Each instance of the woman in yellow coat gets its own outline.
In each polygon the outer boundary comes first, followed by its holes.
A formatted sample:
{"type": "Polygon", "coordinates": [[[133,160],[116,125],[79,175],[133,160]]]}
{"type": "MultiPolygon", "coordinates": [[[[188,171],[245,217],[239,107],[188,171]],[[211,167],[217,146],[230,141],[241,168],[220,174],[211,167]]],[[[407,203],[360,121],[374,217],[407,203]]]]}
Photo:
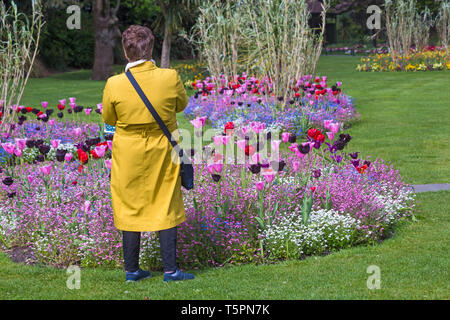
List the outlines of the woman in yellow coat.
{"type": "MultiPolygon", "coordinates": [[[[113,140],[111,171],[111,192],[115,226],[123,232],[123,246],[126,281],[137,281],[151,276],[150,272],[141,270],[139,266],[140,231],[159,231],[164,273],[164,281],[192,279],[193,275],[181,272],[176,265],[176,226],[186,220],[181,190],[180,165],[172,160],[172,147],[168,140],[124,73],[108,78],[103,95],[103,110],[102,114],[104,122],[116,128],[113,140]]],[[[177,129],[176,113],[185,110],[188,100],[184,86],[175,70],[158,68],[151,60],[154,38],[150,29],[140,26],[131,26],[123,33],[122,40],[125,55],[130,62],[127,66],[151,103],[168,128],[173,134],[177,129]]]]}

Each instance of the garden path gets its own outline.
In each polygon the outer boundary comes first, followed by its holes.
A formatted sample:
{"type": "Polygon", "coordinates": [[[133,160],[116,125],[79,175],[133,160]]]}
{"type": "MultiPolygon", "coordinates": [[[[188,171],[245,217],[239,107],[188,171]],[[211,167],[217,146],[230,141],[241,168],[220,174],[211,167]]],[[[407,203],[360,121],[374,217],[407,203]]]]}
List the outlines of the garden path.
{"type": "Polygon", "coordinates": [[[450,190],[450,183],[445,183],[441,184],[425,184],[413,185],[413,187],[416,193],[422,192],[439,191],[446,190],[450,190]]]}

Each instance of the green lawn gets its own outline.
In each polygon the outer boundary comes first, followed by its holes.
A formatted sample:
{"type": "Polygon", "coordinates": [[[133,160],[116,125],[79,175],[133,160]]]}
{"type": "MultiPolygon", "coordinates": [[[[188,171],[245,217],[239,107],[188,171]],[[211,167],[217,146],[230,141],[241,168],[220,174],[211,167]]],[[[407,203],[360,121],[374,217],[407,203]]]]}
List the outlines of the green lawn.
{"type": "MultiPolygon", "coordinates": [[[[251,265],[194,271],[198,279],[188,282],[166,284],[162,282],[162,274],[155,272],[153,278],[134,284],[124,284],[124,271],[103,269],[83,269],[81,273],[81,290],[69,290],[66,286],[67,277],[65,270],[41,266],[23,266],[12,263],[4,254],[0,254],[0,299],[143,299],[147,296],[151,299],[450,299],[448,266],[450,261],[448,250],[450,206],[448,202],[450,191],[418,194],[418,221],[402,225],[393,237],[376,246],[351,248],[323,257],[311,257],[305,260],[258,266],[251,265]],[[366,271],[369,265],[379,266],[381,274],[381,290],[369,290],[365,284],[369,275],[366,271]]],[[[359,73],[354,70],[360,58],[344,56],[325,56],[320,60],[319,73],[329,77],[329,82],[342,81],[345,92],[354,97],[362,119],[348,131],[353,137],[349,150],[391,161],[410,183],[437,183],[450,182],[449,121],[450,117],[449,98],[450,77],[448,72],[410,73],[359,73]]],[[[30,79],[22,105],[38,105],[42,99],[56,104],[59,98],[75,96],[80,105],[93,106],[100,102],[104,82],[88,82],[90,71],[79,71],[55,76],[45,79],[30,79]]],[[[179,121],[181,127],[188,128],[188,123],[180,114],[179,121]]]]}

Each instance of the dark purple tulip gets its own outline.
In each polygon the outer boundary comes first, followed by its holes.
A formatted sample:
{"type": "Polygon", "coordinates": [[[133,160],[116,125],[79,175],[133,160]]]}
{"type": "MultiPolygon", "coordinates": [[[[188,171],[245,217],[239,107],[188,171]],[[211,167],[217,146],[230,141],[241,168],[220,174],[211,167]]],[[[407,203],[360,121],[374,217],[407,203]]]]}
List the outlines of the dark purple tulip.
{"type": "Polygon", "coordinates": [[[221,175],[213,174],[211,174],[212,177],[215,182],[219,182],[221,178],[221,175]]]}
{"type": "Polygon", "coordinates": [[[18,117],[18,120],[23,123],[24,122],[25,122],[27,118],[25,118],[27,117],[22,115],[18,117]]]}
{"type": "Polygon", "coordinates": [[[196,150],[192,148],[187,150],[189,155],[192,157],[195,155],[196,151],[196,150]]]}
{"type": "Polygon", "coordinates": [[[4,185],[9,186],[15,181],[10,177],[9,176],[7,177],[2,180],[3,184],[6,184],[4,185]]]}
{"type": "Polygon", "coordinates": [[[337,150],[343,150],[345,148],[346,144],[346,142],[344,142],[344,140],[339,139],[335,141],[333,145],[333,148],[337,150]]]}
{"type": "Polygon", "coordinates": [[[40,110],[36,108],[32,108],[31,112],[36,115],[38,115],[36,114],[40,112],[40,110]]]}
{"type": "Polygon", "coordinates": [[[10,198],[10,199],[14,198],[14,197],[16,194],[16,192],[10,192],[12,193],[7,193],[8,198],[10,198]]]}
{"type": "Polygon", "coordinates": [[[50,146],[43,144],[41,146],[40,144],[38,148],[40,153],[44,155],[46,155],[50,150],[50,146]]]}
{"type": "Polygon", "coordinates": [[[342,156],[340,155],[335,155],[334,159],[335,159],[337,163],[340,163],[342,160],[342,156]]]}
{"type": "Polygon", "coordinates": [[[45,112],[49,118],[51,115],[52,113],[53,115],[54,110],[52,109],[49,109],[45,110],[45,112]]]}
{"type": "Polygon", "coordinates": [[[308,144],[301,144],[297,147],[299,151],[299,152],[303,154],[308,154],[310,151],[310,145],[308,144]]]}
{"type": "Polygon", "coordinates": [[[44,159],[44,155],[40,154],[41,155],[37,155],[35,160],[38,162],[44,162],[45,158],[44,159]]]}
{"type": "Polygon", "coordinates": [[[113,140],[113,136],[115,135],[112,134],[108,134],[104,136],[104,139],[107,141],[112,141],[113,140]]]}
{"type": "Polygon", "coordinates": [[[349,153],[350,157],[353,159],[357,159],[358,157],[359,152],[355,152],[353,153],[349,153]]]}
{"type": "Polygon", "coordinates": [[[58,112],[60,113],[57,113],[58,118],[63,118],[64,115],[63,112],[58,112]]]}
{"type": "Polygon", "coordinates": [[[270,165],[271,165],[271,166],[274,171],[278,171],[279,172],[283,170],[286,164],[287,163],[283,160],[279,161],[280,162],[276,161],[272,161],[270,165]]]}
{"type": "Polygon", "coordinates": [[[72,112],[73,112],[71,108],[68,108],[67,110],[68,114],[72,114],[72,112]]]}
{"type": "Polygon", "coordinates": [[[257,164],[253,164],[249,166],[249,170],[254,174],[256,174],[260,173],[261,169],[261,166],[257,164]]]}
{"type": "Polygon", "coordinates": [[[292,134],[289,135],[289,142],[291,143],[295,143],[297,139],[296,135],[292,133],[292,134]]]}
{"type": "Polygon", "coordinates": [[[313,170],[313,174],[314,178],[319,178],[321,175],[321,170],[319,169],[315,169],[317,170],[313,170]]]}
{"type": "Polygon", "coordinates": [[[352,165],[356,168],[359,166],[360,162],[360,161],[358,158],[357,160],[353,160],[351,161],[352,165]]]}
{"type": "Polygon", "coordinates": [[[369,160],[365,160],[363,163],[363,165],[367,165],[367,167],[369,167],[371,163],[369,160]]]}
{"type": "Polygon", "coordinates": [[[26,146],[29,148],[33,148],[35,145],[35,141],[33,140],[27,140],[26,142],[26,146]]]}
{"type": "Polygon", "coordinates": [[[57,149],[56,152],[56,160],[60,162],[63,162],[65,160],[65,156],[67,152],[66,150],[62,149],[57,149]]]}

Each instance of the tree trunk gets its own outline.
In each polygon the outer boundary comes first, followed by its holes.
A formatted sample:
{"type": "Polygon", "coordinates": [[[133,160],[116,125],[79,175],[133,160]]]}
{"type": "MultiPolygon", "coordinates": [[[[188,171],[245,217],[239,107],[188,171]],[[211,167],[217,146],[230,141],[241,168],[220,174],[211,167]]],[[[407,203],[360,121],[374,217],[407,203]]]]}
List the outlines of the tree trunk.
{"type": "Polygon", "coordinates": [[[171,40],[171,36],[169,10],[164,1],[160,0],[160,5],[161,9],[164,19],[164,36],[161,55],[161,68],[170,68],[170,60],[171,40]]]}
{"type": "Polygon", "coordinates": [[[110,0],[95,0],[93,8],[93,13],[95,32],[95,55],[92,75],[91,80],[106,80],[113,74],[114,52],[114,48],[117,40],[120,36],[120,32],[118,28],[118,19],[116,15],[120,4],[120,0],[118,0],[114,9],[110,9],[110,0]]]}
{"type": "Polygon", "coordinates": [[[164,37],[162,46],[161,61],[161,68],[170,68],[170,60],[171,40],[171,32],[170,32],[167,20],[166,19],[164,30],[164,37]]]}

